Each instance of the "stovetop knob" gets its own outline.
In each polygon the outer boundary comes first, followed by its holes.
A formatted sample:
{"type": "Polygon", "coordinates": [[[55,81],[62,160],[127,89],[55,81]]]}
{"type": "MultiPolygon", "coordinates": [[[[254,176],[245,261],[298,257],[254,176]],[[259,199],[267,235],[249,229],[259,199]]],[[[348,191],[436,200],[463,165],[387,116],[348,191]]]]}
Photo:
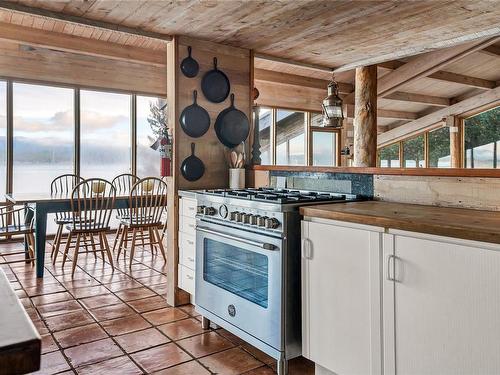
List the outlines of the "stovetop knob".
{"type": "Polygon", "coordinates": [[[249,223],[252,225],[257,225],[258,221],[259,215],[250,215],[250,219],[249,223]]]}
{"type": "Polygon", "coordinates": [[[265,223],[266,228],[273,229],[274,229],[278,228],[280,223],[279,222],[276,218],[266,218],[265,223]]]}
{"type": "Polygon", "coordinates": [[[197,206],[197,212],[198,214],[202,214],[204,211],[205,206],[201,205],[199,206],[197,206]]]}
{"type": "Polygon", "coordinates": [[[215,215],[216,211],[215,208],[211,207],[204,207],[203,209],[203,213],[206,215],[211,216],[215,215]]]}
{"type": "Polygon", "coordinates": [[[251,222],[251,218],[253,215],[245,213],[243,214],[242,215],[242,221],[243,223],[248,224],[251,222]]]}
{"type": "Polygon", "coordinates": [[[233,221],[239,221],[241,217],[241,213],[237,211],[234,211],[230,213],[230,220],[233,221]]]}
{"type": "Polygon", "coordinates": [[[263,216],[262,217],[258,217],[257,220],[257,225],[260,227],[264,227],[266,222],[267,217],[263,216]]]}

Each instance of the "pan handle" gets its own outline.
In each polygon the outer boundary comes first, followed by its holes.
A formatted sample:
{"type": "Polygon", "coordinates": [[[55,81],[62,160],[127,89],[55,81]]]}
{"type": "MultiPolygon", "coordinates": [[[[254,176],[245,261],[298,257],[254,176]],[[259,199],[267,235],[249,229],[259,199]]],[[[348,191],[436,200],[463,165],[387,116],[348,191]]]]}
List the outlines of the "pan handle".
{"type": "Polygon", "coordinates": [[[231,103],[231,107],[234,108],[234,103],[235,97],[234,93],[231,93],[230,98],[231,103]]]}
{"type": "Polygon", "coordinates": [[[214,65],[214,70],[217,70],[217,57],[214,57],[213,61],[214,65]]]}
{"type": "Polygon", "coordinates": [[[193,93],[193,104],[197,104],[197,90],[194,90],[193,93]]]}
{"type": "Polygon", "coordinates": [[[194,156],[195,152],[195,144],[193,141],[191,144],[191,155],[194,156]]]}
{"type": "Polygon", "coordinates": [[[187,47],[188,51],[188,57],[191,57],[192,51],[192,47],[190,46],[187,47]]]}

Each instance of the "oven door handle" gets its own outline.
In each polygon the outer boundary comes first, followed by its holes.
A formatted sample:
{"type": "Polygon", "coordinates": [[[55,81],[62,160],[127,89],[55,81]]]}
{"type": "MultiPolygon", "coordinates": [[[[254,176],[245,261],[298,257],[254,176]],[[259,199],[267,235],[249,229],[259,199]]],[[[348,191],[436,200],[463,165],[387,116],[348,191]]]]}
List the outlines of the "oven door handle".
{"type": "Polygon", "coordinates": [[[216,235],[224,238],[229,239],[243,243],[261,248],[267,250],[275,250],[276,246],[272,244],[268,243],[259,242],[251,240],[239,238],[234,236],[209,229],[205,227],[200,226],[196,226],[196,230],[209,234],[216,235]]]}

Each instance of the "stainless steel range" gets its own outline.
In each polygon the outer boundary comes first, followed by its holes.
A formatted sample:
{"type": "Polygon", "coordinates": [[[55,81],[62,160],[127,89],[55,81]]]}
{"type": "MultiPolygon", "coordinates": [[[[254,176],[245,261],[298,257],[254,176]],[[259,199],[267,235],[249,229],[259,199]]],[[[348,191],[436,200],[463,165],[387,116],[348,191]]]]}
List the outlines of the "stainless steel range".
{"type": "Polygon", "coordinates": [[[196,309],[204,318],[204,324],[208,325],[210,320],[278,360],[278,374],[287,374],[287,361],[301,354],[300,236],[300,215],[297,207],[304,205],[360,200],[358,196],[352,195],[262,188],[237,190],[208,190],[196,193],[198,201],[196,255],[196,289],[195,299],[196,309]]]}

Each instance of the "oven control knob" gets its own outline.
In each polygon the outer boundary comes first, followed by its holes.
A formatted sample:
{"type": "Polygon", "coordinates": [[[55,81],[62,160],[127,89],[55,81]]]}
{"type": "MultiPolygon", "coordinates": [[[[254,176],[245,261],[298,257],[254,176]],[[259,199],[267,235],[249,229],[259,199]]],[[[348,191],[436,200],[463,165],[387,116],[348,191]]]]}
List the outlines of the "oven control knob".
{"type": "Polygon", "coordinates": [[[258,218],[261,216],[257,215],[250,215],[250,222],[248,222],[252,225],[257,225],[258,223],[258,218]]]}
{"type": "Polygon", "coordinates": [[[216,214],[216,212],[215,208],[211,207],[204,207],[203,210],[203,212],[205,215],[212,216],[216,214]]]}
{"type": "Polygon", "coordinates": [[[200,214],[204,213],[205,206],[201,205],[199,206],[197,206],[197,213],[200,214]]]}
{"type": "Polygon", "coordinates": [[[230,220],[233,221],[237,221],[237,216],[241,214],[240,213],[236,211],[232,211],[234,212],[230,212],[230,220]]]}
{"type": "Polygon", "coordinates": [[[245,214],[245,212],[242,216],[242,222],[246,224],[250,224],[251,217],[254,215],[249,214],[245,214]]]}
{"type": "Polygon", "coordinates": [[[278,228],[280,224],[279,221],[275,218],[268,218],[265,220],[265,224],[266,228],[273,229],[274,229],[278,228]]]}
{"type": "Polygon", "coordinates": [[[264,227],[266,222],[267,217],[263,216],[264,217],[258,217],[257,220],[257,225],[260,227],[264,227]]]}

